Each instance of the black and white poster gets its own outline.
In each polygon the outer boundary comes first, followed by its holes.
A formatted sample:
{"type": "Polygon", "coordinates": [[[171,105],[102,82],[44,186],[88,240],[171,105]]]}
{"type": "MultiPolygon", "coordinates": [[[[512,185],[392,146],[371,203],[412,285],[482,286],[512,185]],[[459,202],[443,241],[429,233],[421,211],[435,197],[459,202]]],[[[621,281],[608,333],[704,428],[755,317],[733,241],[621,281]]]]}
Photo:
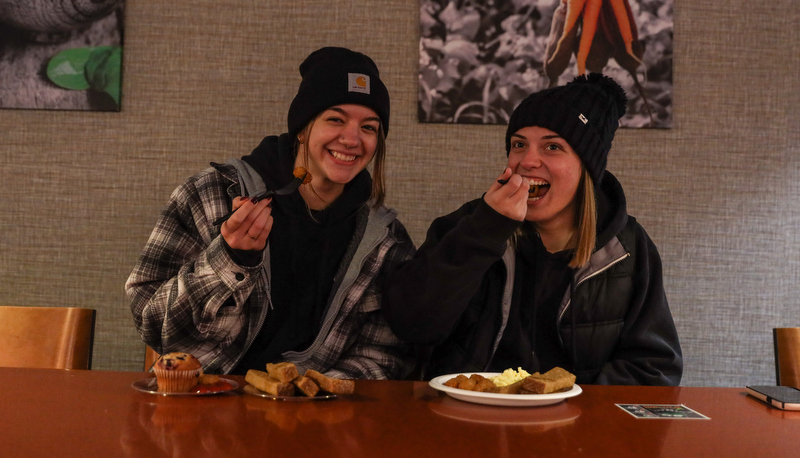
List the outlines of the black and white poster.
{"type": "Polygon", "coordinates": [[[621,121],[625,127],[672,128],[672,98],[673,0],[420,0],[420,48],[418,117],[420,122],[443,123],[505,124],[516,105],[529,94],[552,86],[565,84],[578,75],[587,72],[601,72],[615,79],[625,90],[629,100],[628,111],[621,121]]]}
{"type": "Polygon", "coordinates": [[[123,39],[124,0],[0,0],[0,108],[66,110],[119,111],[121,106],[122,43],[123,39]]]}

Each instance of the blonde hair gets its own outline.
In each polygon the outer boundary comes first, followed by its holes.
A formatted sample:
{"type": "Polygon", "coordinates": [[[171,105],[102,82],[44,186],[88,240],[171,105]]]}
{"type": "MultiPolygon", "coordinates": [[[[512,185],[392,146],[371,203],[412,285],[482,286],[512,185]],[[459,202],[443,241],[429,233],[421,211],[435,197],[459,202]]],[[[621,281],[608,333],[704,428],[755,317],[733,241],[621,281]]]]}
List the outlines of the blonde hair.
{"type": "Polygon", "coordinates": [[[596,231],[597,217],[594,184],[590,175],[587,170],[583,167],[581,181],[578,189],[576,193],[576,219],[575,224],[576,230],[569,245],[574,248],[574,255],[568,266],[574,268],[578,268],[587,264],[594,251],[596,242],[596,231]]]}
{"type": "MultiPolygon", "coordinates": [[[[383,205],[386,193],[385,188],[384,169],[386,148],[385,139],[385,133],[382,123],[379,123],[379,127],[377,133],[377,142],[373,158],[372,183],[371,198],[373,208],[377,208],[383,205]]],[[[308,141],[300,143],[299,138],[301,136],[305,139],[309,138],[316,120],[318,116],[313,119],[302,129],[294,140],[294,151],[295,155],[303,153],[303,164],[309,164],[309,156],[308,141]]],[[[310,189],[314,195],[321,199],[314,189],[313,185],[309,184],[310,189]]]]}
{"type": "MultiPolygon", "coordinates": [[[[594,251],[596,242],[596,224],[597,220],[594,184],[590,175],[586,169],[582,167],[581,178],[575,195],[576,211],[574,226],[576,230],[565,248],[574,250],[572,258],[568,265],[572,268],[579,268],[587,264],[594,251]]],[[[524,232],[523,226],[516,230],[510,241],[511,245],[516,249],[518,245],[518,241],[524,232]]]]}

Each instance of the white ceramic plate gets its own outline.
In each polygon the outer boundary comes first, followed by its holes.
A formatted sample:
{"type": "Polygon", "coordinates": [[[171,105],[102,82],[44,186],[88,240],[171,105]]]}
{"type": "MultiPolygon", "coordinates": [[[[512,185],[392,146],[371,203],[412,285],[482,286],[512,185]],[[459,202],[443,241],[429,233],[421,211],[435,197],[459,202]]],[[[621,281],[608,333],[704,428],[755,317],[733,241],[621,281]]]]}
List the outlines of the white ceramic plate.
{"type": "Polygon", "coordinates": [[[132,385],[133,388],[144,393],[166,396],[205,396],[216,395],[229,392],[236,390],[239,386],[237,382],[231,379],[220,377],[219,381],[224,381],[230,384],[232,388],[217,391],[198,393],[191,392],[177,393],[171,393],[159,392],[156,377],[150,377],[134,382],[132,385]]]}
{"type": "MultiPolygon", "coordinates": [[[[455,399],[480,404],[500,406],[541,406],[554,404],[562,401],[565,399],[579,395],[582,391],[579,385],[575,384],[572,389],[564,392],[545,394],[507,394],[476,392],[445,386],[445,382],[459,375],[460,374],[450,374],[437,377],[431,380],[429,384],[432,388],[444,392],[455,399]]],[[[501,373],[493,373],[479,372],[478,374],[487,378],[499,375],[501,373]]],[[[468,377],[474,373],[463,373],[468,377]]]]}
{"type": "Polygon", "coordinates": [[[255,396],[280,401],[313,401],[334,399],[338,396],[335,394],[319,392],[316,396],[310,397],[300,394],[296,396],[279,396],[270,394],[262,391],[247,383],[246,383],[243,389],[245,393],[255,396]]]}

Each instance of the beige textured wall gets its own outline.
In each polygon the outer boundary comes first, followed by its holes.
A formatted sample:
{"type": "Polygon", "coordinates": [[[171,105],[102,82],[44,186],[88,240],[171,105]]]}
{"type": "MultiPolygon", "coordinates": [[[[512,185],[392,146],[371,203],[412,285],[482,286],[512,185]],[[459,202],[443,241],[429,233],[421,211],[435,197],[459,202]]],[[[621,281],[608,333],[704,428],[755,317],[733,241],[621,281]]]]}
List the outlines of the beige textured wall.
{"type": "MultiPolygon", "coordinates": [[[[417,2],[402,0],[331,2],[316,0],[200,0],[184,1],[127,1],[122,109],[120,113],[53,112],[20,110],[0,110],[1,206],[0,303],[51,306],[74,305],[98,308],[94,369],[139,370],[144,349],[134,330],[122,286],[173,187],[212,161],[247,154],[264,135],[284,131],[286,111],[299,81],[297,66],[307,53],[323,45],[347,46],[371,55],[379,65],[393,101],[389,151],[389,204],[396,207],[417,244],[422,243],[429,221],[480,195],[503,166],[503,126],[419,125],[416,120],[417,2]]],[[[675,127],[670,130],[624,130],[619,132],[608,165],[626,188],[631,213],[646,227],[662,253],[668,297],[681,335],[686,362],[684,385],[737,385],[774,382],[770,329],[774,326],[800,326],[800,202],[800,123],[788,110],[799,106],[798,7],[794,0],[708,2],[678,0],[675,13],[675,127]]]]}

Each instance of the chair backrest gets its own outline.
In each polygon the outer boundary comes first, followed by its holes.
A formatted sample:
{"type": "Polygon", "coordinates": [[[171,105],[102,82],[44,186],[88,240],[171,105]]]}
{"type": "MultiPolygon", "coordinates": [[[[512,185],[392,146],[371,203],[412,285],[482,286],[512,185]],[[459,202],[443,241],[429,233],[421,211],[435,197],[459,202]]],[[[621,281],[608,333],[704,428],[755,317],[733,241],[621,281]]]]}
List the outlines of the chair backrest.
{"type": "Polygon", "coordinates": [[[149,371],[155,362],[160,356],[154,349],[147,345],[145,350],[144,367],[144,371],[147,372],[149,371]]]}
{"type": "Polygon", "coordinates": [[[796,328],[773,328],[776,375],[777,385],[790,386],[800,389],[800,327],[796,328]]]}
{"type": "Polygon", "coordinates": [[[57,369],[91,369],[96,311],[92,309],[69,307],[34,307],[0,306],[0,367],[52,368],[57,369]]]}

